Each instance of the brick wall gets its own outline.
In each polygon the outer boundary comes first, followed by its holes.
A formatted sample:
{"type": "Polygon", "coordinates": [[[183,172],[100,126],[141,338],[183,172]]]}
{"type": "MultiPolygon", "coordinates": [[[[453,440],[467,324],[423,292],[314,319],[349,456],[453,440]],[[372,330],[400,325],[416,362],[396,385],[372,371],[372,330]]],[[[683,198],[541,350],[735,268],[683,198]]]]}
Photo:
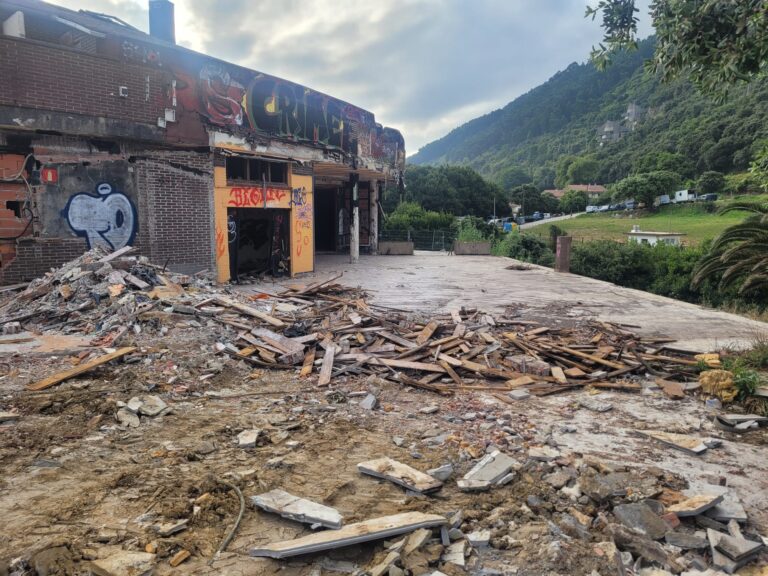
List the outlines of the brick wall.
{"type": "Polygon", "coordinates": [[[155,125],[158,117],[164,115],[166,93],[172,77],[169,72],[145,66],[85,53],[62,46],[0,36],[0,104],[35,109],[50,110],[110,118],[155,125]],[[119,86],[128,87],[128,96],[124,98],[118,95],[119,86]]]}
{"type": "Polygon", "coordinates": [[[16,246],[16,257],[10,264],[0,270],[0,285],[17,283],[29,281],[42,275],[49,270],[77,257],[87,250],[87,246],[85,240],[81,238],[60,238],[52,239],[30,238],[18,239],[16,246]]]}
{"type": "Polygon", "coordinates": [[[145,212],[147,225],[139,229],[137,241],[145,248],[153,262],[163,265],[168,261],[169,268],[188,273],[214,269],[213,214],[213,159],[210,153],[186,151],[153,151],[144,153],[136,151],[135,162],[139,195],[139,212],[145,212]]]}

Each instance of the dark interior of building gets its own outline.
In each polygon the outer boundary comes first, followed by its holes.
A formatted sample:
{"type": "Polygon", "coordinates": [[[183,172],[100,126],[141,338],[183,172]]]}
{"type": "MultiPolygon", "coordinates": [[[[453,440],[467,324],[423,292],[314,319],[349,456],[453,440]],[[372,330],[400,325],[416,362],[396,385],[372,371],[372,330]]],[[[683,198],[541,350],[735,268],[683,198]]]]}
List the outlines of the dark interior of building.
{"type": "Polygon", "coordinates": [[[235,280],[242,274],[259,274],[267,272],[275,276],[281,276],[290,274],[290,210],[284,209],[228,208],[228,233],[231,277],[235,280]]]}
{"type": "Polygon", "coordinates": [[[338,216],[336,208],[337,188],[317,188],[314,195],[314,205],[315,247],[317,252],[334,252],[337,248],[338,216]]]}

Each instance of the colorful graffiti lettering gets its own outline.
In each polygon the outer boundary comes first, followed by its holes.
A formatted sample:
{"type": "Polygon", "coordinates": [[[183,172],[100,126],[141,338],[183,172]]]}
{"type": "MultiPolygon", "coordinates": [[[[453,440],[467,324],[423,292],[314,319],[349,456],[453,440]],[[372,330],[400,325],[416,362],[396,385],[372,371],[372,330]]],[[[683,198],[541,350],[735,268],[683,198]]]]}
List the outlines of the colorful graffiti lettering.
{"type": "Polygon", "coordinates": [[[215,237],[216,235],[216,252],[217,258],[221,258],[224,254],[226,249],[226,242],[224,234],[220,228],[217,227],[215,237]]]}
{"type": "Polygon", "coordinates": [[[160,59],[160,54],[155,50],[146,46],[137,44],[126,40],[122,44],[123,57],[128,61],[137,62],[158,66],[162,66],[160,59]]]}
{"type": "Polygon", "coordinates": [[[86,238],[89,248],[99,247],[115,250],[131,244],[135,236],[138,222],[136,210],[129,198],[120,192],[113,191],[112,186],[106,183],[102,183],[97,186],[95,195],[84,193],[76,194],[70,198],[63,212],[72,230],[78,235],[86,238]]]}
{"type": "Polygon", "coordinates": [[[232,79],[228,71],[218,64],[209,64],[202,68],[199,76],[200,98],[206,114],[209,120],[216,124],[228,126],[233,125],[238,126],[242,125],[244,113],[241,103],[246,89],[239,83],[232,79]]]}
{"type": "Polygon", "coordinates": [[[302,206],[306,203],[307,195],[305,188],[296,188],[292,190],[292,203],[296,206],[302,206]]]}
{"type": "Polygon", "coordinates": [[[265,191],[266,193],[266,203],[279,203],[287,198],[288,193],[285,189],[253,187],[235,187],[230,189],[229,203],[228,205],[236,207],[263,207],[265,203],[265,191]]]}
{"type": "Polygon", "coordinates": [[[292,196],[294,207],[294,230],[295,238],[296,256],[300,257],[305,246],[309,248],[311,240],[312,230],[313,208],[309,197],[305,188],[296,188],[292,190],[292,196]]]}

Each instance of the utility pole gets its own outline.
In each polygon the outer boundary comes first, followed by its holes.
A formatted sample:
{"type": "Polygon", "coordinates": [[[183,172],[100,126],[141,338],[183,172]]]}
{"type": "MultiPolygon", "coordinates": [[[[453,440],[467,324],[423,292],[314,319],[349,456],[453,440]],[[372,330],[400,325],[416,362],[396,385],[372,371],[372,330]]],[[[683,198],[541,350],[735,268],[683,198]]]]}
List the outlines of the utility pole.
{"type": "Polygon", "coordinates": [[[354,173],[350,175],[350,181],[352,185],[352,217],[350,233],[350,262],[355,265],[359,260],[359,201],[358,192],[359,174],[354,173]]]}

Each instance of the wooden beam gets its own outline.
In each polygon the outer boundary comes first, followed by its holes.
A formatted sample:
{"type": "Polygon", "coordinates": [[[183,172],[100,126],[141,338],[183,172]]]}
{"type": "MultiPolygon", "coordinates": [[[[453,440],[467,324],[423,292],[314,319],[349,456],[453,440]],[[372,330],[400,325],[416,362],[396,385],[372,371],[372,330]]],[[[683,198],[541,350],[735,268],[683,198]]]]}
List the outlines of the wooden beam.
{"type": "Polygon", "coordinates": [[[27,390],[37,391],[49,388],[69,379],[84,373],[113,360],[124,356],[135,351],[136,347],[126,347],[118,349],[114,352],[106,354],[80,365],[48,377],[35,383],[26,386],[27,390]]]}

